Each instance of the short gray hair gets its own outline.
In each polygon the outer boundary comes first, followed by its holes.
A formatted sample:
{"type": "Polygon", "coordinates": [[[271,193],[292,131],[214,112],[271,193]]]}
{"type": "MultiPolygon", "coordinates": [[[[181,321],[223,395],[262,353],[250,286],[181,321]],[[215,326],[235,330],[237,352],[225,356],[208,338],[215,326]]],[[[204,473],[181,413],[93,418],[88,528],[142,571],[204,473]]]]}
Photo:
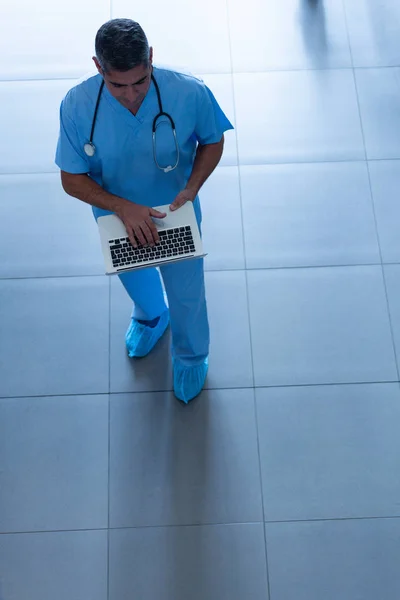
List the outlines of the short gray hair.
{"type": "Polygon", "coordinates": [[[103,71],[107,73],[112,70],[124,72],[140,65],[148,66],[149,62],[150,51],[147,38],[141,26],[135,21],[128,19],[113,19],[103,24],[97,33],[95,41],[95,49],[97,58],[103,71]]]}

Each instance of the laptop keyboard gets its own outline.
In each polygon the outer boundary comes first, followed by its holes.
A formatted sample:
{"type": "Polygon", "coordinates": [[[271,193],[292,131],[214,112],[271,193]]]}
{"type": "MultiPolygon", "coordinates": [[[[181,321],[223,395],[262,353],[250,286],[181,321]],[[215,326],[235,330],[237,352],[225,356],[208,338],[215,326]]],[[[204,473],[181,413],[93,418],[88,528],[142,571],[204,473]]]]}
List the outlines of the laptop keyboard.
{"type": "Polygon", "coordinates": [[[128,237],[114,239],[109,241],[113,267],[119,269],[154,261],[177,258],[182,256],[195,254],[195,247],[190,226],[184,226],[175,228],[159,231],[160,243],[152,247],[146,247],[139,244],[136,250],[132,245],[128,237]]]}

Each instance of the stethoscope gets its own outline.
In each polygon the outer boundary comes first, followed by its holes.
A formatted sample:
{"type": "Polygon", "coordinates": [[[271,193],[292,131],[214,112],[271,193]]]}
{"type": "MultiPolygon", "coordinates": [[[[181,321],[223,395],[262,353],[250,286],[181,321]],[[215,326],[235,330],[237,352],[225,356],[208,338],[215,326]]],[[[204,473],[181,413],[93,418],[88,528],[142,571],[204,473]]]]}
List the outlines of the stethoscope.
{"type": "MultiPolygon", "coordinates": [[[[179,150],[179,146],[177,140],[175,124],[171,116],[163,110],[159,87],[153,74],[152,73],[151,78],[154,84],[157,96],[159,111],[153,120],[152,129],[152,141],[154,162],[159,169],[167,173],[173,170],[178,166],[180,157],[179,150]],[[176,155],[176,161],[174,166],[170,165],[166,167],[162,167],[158,162],[156,152],[156,132],[158,125],[158,120],[163,116],[167,118],[170,122],[174,138],[176,155]]],[[[88,157],[94,157],[96,150],[96,148],[93,142],[93,138],[97,117],[98,110],[101,97],[105,82],[103,78],[98,94],[90,134],[89,142],[85,143],[83,148],[85,153],[88,157]]]]}

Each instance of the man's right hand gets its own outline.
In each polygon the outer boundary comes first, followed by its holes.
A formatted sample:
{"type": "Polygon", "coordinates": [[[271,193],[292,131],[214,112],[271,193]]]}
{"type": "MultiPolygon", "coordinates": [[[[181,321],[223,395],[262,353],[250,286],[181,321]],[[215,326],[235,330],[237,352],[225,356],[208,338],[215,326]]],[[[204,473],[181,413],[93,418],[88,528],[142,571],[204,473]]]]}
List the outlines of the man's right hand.
{"type": "Polygon", "coordinates": [[[132,246],[136,248],[138,246],[138,242],[144,246],[148,245],[153,246],[159,242],[159,237],[157,229],[152,218],[162,219],[166,217],[166,214],[145,206],[139,205],[129,201],[125,201],[119,208],[117,214],[124,224],[131,242],[132,246]]]}
{"type": "Polygon", "coordinates": [[[152,218],[162,219],[166,217],[166,213],[161,213],[151,208],[136,204],[118,196],[111,194],[105,190],[95,181],[85,173],[79,174],[71,174],[61,170],[61,178],[63,187],[66,193],[100,209],[115,213],[123,222],[127,231],[130,240],[135,249],[138,245],[138,242],[143,245],[153,245],[159,242],[159,238],[157,230],[152,218]]]}

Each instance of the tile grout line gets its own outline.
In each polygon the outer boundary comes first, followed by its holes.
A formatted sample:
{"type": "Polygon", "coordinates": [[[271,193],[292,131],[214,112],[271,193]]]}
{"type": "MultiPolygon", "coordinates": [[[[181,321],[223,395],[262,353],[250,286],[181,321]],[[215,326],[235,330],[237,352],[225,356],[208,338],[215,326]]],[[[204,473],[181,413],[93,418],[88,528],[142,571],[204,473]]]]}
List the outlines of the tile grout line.
{"type": "Polygon", "coordinates": [[[265,501],[263,483],[262,467],[261,458],[260,446],[259,425],[258,413],[257,396],[257,390],[253,388],[253,396],[255,415],[256,432],[257,440],[257,447],[259,467],[259,475],[261,491],[262,510],[263,522],[264,547],[265,551],[266,570],[267,584],[268,595],[268,599],[271,600],[270,581],[269,563],[268,556],[268,545],[266,525],[265,510],[265,501]]]}
{"type": "MultiPolygon", "coordinates": [[[[139,525],[112,527],[108,529],[112,531],[141,530],[164,529],[196,528],[213,527],[220,527],[222,526],[231,527],[251,525],[261,525],[263,521],[238,521],[234,522],[216,522],[194,523],[154,525],[139,525]]],[[[400,514],[398,515],[364,516],[314,518],[302,519],[288,519],[266,520],[264,524],[282,524],[295,523],[299,524],[310,523],[317,523],[353,521],[374,521],[393,520],[400,521],[400,514]]],[[[69,533],[92,532],[107,531],[108,528],[82,528],[80,529],[64,529],[42,530],[14,531],[6,531],[0,532],[0,540],[2,536],[35,535],[69,533]]]]}
{"type": "MultiPolygon", "coordinates": [[[[393,350],[396,369],[400,388],[400,378],[399,363],[396,348],[393,325],[390,307],[385,270],[385,265],[383,258],[379,230],[372,184],[370,168],[370,162],[375,162],[368,158],[368,154],[362,117],[359,93],[357,83],[356,70],[351,43],[349,26],[347,12],[346,1],[342,0],[342,5],[348,45],[351,61],[353,78],[355,90],[360,125],[364,148],[365,160],[370,196],[370,200],[374,218],[375,230],[381,265],[381,270],[385,296],[391,336],[393,350]]],[[[387,161],[392,159],[378,159],[387,161]]],[[[388,264],[395,264],[393,263],[385,263],[388,264]]]]}
{"type": "MultiPolygon", "coordinates": [[[[236,105],[236,99],[234,79],[233,68],[233,61],[232,42],[230,26],[230,15],[229,0],[226,0],[226,7],[228,26],[228,34],[229,50],[231,66],[231,88],[233,104],[233,113],[235,128],[235,140],[237,165],[235,165],[238,178],[238,186],[240,206],[241,224],[241,230],[243,249],[244,269],[247,270],[246,245],[243,215],[243,203],[242,188],[239,153],[238,127],[236,105]]],[[[253,370],[253,383],[254,381],[254,368],[253,370]]],[[[247,303],[248,301],[248,293],[247,295],[247,303]]],[[[250,327],[250,320],[249,325],[250,327]]]]}
{"type": "MultiPolygon", "coordinates": [[[[108,428],[108,479],[107,500],[108,500],[107,533],[107,600],[110,598],[110,474],[111,468],[110,459],[111,437],[111,361],[111,311],[112,283],[111,278],[109,278],[109,304],[108,319],[109,329],[108,352],[108,428]]],[[[110,9],[109,18],[112,19],[113,9],[113,0],[110,0],[110,9]]]]}
{"type": "MultiPolygon", "coordinates": [[[[250,307],[250,297],[248,275],[248,270],[245,268],[245,285],[246,291],[247,313],[250,347],[250,352],[252,369],[253,387],[253,403],[255,414],[255,419],[257,443],[257,448],[259,468],[260,485],[262,508],[263,522],[264,552],[266,575],[266,579],[268,599],[271,600],[270,585],[270,574],[268,556],[268,548],[265,519],[265,500],[264,495],[262,473],[260,449],[259,428],[259,424],[257,407],[256,396],[254,358],[252,333],[250,307]]],[[[242,228],[243,226],[243,216],[242,218],[242,228]]],[[[239,174],[239,181],[240,179],[240,172],[239,174]]],[[[244,259],[246,260],[246,253],[244,259]]]]}
{"type": "Polygon", "coordinates": [[[271,600],[269,567],[265,517],[265,502],[263,488],[262,472],[260,450],[259,427],[256,398],[254,360],[251,323],[249,288],[247,268],[247,263],[246,240],[245,234],[242,186],[239,152],[239,137],[236,104],[235,84],[233,70],[233,60],[232,41],[230,25],[230,13],[229,0],[226,0],[226,4],[228,24],[228,30],[229,48],[232,71],[231,80],[231,86],[233,102],[234,120],[236,132],[236,150],[238,182],[240,206],[241,226],[245,275],[245,280],[247,311],[247,316],[250,346],[250,352],[252,369],[253,391],[253,401],[256,432],[259,474],[263,524],[264,548],[265,569],[267,593],[269,600],[271,600]]]}
{"type": "MultiPolygon", "coordinates": [[[[252,71],[234,71],[232,67],[230,71],[215,72],[205,71],[196,71],[196,75],[200,76],[211,75],[228,75],[232,73],[236,75],[255,75],[287,73],[318,72],[345,71],[351,71],[352,69],[363,70],[372,70],[383,69],[387,70],[400,68],[400,63],[393,65],[380,65],[358,66],[342,66],[319,68],[305,67],[295,68],[291,67],[285,68],[268,68],[260,71],[256,70],[252,71]]],[[[14,78],[0,78],[0,84],[20,83],[29,82],[68,81],[77,81],[87,73],[87,69],[86,71],[75,76],[66,76],[40,77],[34,78],[24,77],[16,79],[14,78]]]]}
{"type": "MultiPolygon", "coordinates": [[[[107,529],[107,600],[110,598],[110,475],[111,467],[110,460],[111,438],[111,309],[112,287],[112,282],[110,277],[109,280],[109,301],[108,322],[109,326],[108,363],[108,487],[107,492],[108,506],[107,529]]],[[[113,10],[113,0],[110,0],[109,10],[110,8],[109,17],[112,20],[113,10]]]]}
{"type": "Polygon", "coordinates": [[[252,369],[252,373],[253,387],[255,387],[254,364],[253,348],[251,330],[251,322],[249,298],[247,271],[246,249],[243,216],[243,205],[242,192],[241,177],[239,163],[239,148],[237,124],[236,104],[235,91],[233,72],[233,65],[232,44],[230,27],[230,23],[229,0],[226,0],[226,5],[228,24],[228,33],[230,57],[232,70],[231,79],[231,86],[233,101],[234,118],[236,131],[236,152],[238,164],[237,165],[238,181],[240,205],[241,225],[244,260],[244,271],[246,286],[246,294],[247,314],[250,342],[250,349],[252,369]]]}
{"type": "MultiPolygon", "coordinates": [[[[328,382],[306,383],[284,384],[277,384],[254,386],[219,387],[209,388],[205,388],[205,391],[222,391],[276,389],[315,387],[364,386],[389,385],[400,384],[400,379],[393,379],[389,380],[367,381],[328,382]]],[[[130,395],[163,394],[172,392],[172,389],[142,390],[134,390],[106,392],[67,393],[43,394],[26,396],[22,395],[0,396],[0,400],[13,400],[15,401],[27,399],[34,399],[39,400],[47,398],[68,398],[92,396],[109,396],[130,395]]]]}
{"type": "Polygon", "coordinates": [[[389,322],[393,352],[398,379],[400,379],[399,363],[396,348],[389,298],[383,258],[378,224],[370,171],[368,157],[365,134],[362,116],[359,92],[358,90],[356,72],[354,66],[354,61],[349,31],[347,13],[345,0],[342,0],[347,36],[351,60],[353,79],[359,116],[359,120],[364,149],[370,196],[370,200],[374,218],[375,229],[376,237],[378,245],[380,260],[382,278],[386,302],[387,313],[389,322]]]}
{"type": "Polygon", "coordinates": [[[109,278],[109,295],[108,318],[108,396],[108,473],[107,496],[107,600],[109,599],[110,587],[110,510],[110,470],[111,466],[110,461],[111,435],[111,424],[110,420],[111,410],[111,278],[109,278]]]}
{"type": "MultiPolygon", "coordinates": [[[[107,521],[107,590],[106,594],[107,600],[110,598],[110,470],[110,466],[111,430],[111,418],[110,420],[111,412],[111,303],[112,291],[111,278],[109,278],[109,300],[108,321],[109,329],[108,352],[108,468],[107,505],[108,510],[107,521]]],[[[110,0],[109,11],[109,19],[112,19],[113,9],[113,0],[110,0]]]]}
{"type": "Polygon", "coordinates": [[[378,243],[379,250],[381,258],[381,270],[385,296],[388,317],[391,335],[392,344],[394,356],[398,379],[400,380],[399,362],[396,347],[394,332],[388,289],[386,276],[385,269],[385,264],[383,261],[378,227],[375,207],[374,198],[372,190],[372,186],[369,166],[367,165],[367,171],[370,191],[372,207],[374,216],[376,232],[378,243]]]}
{"type": "MultiPolygon", "coordinates": [[[[255,168],[262,167],[296,166],[309,165],[340,164],[347,163],[351,164],[355,163],[359,163],[400,161],[400,156],[390,156],[383,158],[371,158],[367,159],[363,158],[345,158],[332,160],[323,160],[316,158],[313,160],[302,160],[278,162],[243,162],[238,159],[236,163],[228,164],[223,163],[218,165],[217,169],[224,169],[238,167],[246,168],[251,167],[255,168]]],[[[3,177],[38,177],[44,175],[58,176],[58,171],[37,171],[9,171],[0,172],[0,179],[3,177]]],[[[233,74],[226,74],[232,77],[232,82],[234,81],[233,74]]]]}
{"type": "Polygon", "coordinates": [[[365,516],[337,517],[316,518],[300,519],[287,519],[267,520],[266,523],[269,524],[275,524],[298,523],[316,523],[352,521],[361,521],[384,520],[400,520],[400,514],[398,515],[369,516],[365,516]]]}
{"type": "MultiPolygon", "coordinates": [[[[255,385],[254,361],[251,327],[251,321],[249,297],[247,270],[246,245],[243,217],[243,204],[242,191],[241,176],[239,162],[239,146],[237,124],[236,103],[234,79],[232,71],[231,80],[231,86],[233,101],[234,120],[236,131],[236,154],[238,163],[237,165],[238,183],[240,204],[241,226],[243,250],[244,266],[244,270],[246,293],[247,316],[250,344],[250,353],[252,369],[252,373],[253,389],[255,385]]],[[[233,70],[233,64],[232,45],[230,25],[229,0],[226,0],[226,4],[228,24],[228,30],[229,46],[231,65],[233,70]]]]}
{"type": "MultiPolygon", "coordinates": [[[[394,261],[389,261],[385,262],[381,261],[377,262],[353,263],[334,264],[294,265],[287,265],[259,267],[255,267],[216,269],[206,269],[204,273],[224,273],[257,272],[266,271],[270,272],[277,271],[324,269],[357,269],[371,267],[392,266],[396,266],[400,265],[400,259],[398,262],[394,261]]],[[[65,279],[85,279],[105,277],[112,277],[104,274],[89,274],[63,275],[64,274],[41,276],[25,276],[3,277],[0,274],[0,282],[5,281],[17,282],[22,281],[50,280],[65,279]]]]}

